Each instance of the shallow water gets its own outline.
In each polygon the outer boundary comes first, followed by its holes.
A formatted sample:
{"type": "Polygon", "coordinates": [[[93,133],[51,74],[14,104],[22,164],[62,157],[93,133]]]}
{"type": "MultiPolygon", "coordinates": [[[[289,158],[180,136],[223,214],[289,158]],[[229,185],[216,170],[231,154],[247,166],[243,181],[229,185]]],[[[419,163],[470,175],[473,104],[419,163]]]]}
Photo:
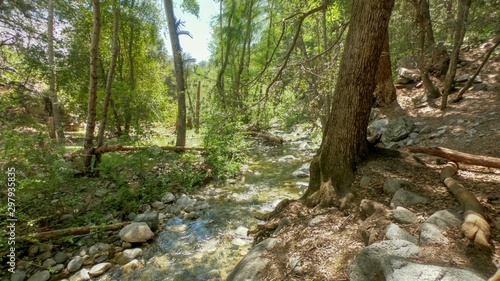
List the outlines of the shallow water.
{"type": "Polygon", "coordinates": [[[218,186],[209,186],[200,191],[200,195],[211,205],[196,221],[183,220],[177,217],[171,218],[163,225],[163,229],[152,244],[143,250],[144,265],[139,269],[124,273],[120,268],[109,272],[98,280],[172,280],[176,281],[195,280],[224,280],[227,275],[247,252],[252,242],[251,238],[237,235],[233,232],[240,226],[249,228],[260,222],[252,216],[256,212],[262,213],[271,211],[283,198],[294,199],[300,196],[299,191],[295,183],[305,179],[294,179],[291,173],[310,159],[292,146],[285,146],[276,148],[260,148],[255,151],[254,159],[248,165],[248,170],[243,176],[232,183],[228,183],[218,186]],[[281,162],[277,160],[284,155],[293,155],[299,159],[281,162]]]}

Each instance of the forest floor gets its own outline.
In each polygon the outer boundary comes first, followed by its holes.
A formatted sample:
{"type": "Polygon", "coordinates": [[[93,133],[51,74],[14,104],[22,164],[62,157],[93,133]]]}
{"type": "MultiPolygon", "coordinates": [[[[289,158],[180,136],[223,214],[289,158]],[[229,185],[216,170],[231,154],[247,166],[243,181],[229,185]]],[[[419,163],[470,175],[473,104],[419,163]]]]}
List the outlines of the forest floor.
{"type": "MultiPolygon", "coordinates": [[[[419,217],[419,223],[402,227],[418,237],[418,226],[434,212],[445,209],[460,209],[460,204],[440,181],[439,174],[444,166],[436,163],[437,157],[418,155],[422,161],[417,162],[404,145],[399,150],[405,154],[406,158],[371,157],[359,167],[354,185],[356,197],[355,202],[350,210],[341,211],[337,208],[321,209],[309,209],[297,201],[287,206],[273,222],[287,218],[290,224],[272,236],[283,240],[268,255],[270,262],[263,271],[263,280],[349,280],[348,269],[353,259],[365,246],[360,234],[363,221],[358,208],[360,201],[365,198],[381,203],[388,207],[391,195],[385,194],[382,187],[385,180],[393,178],[411,181],[416,187],[411,191],[423,195],[429,199],[428,203],[408,207],[419,217]],[[371,179],[369,184],[360,184],[363,177],[371,179]]],[[[430,125],[434,129],[441,127],[445,128],[445,134],[433,138],[426,134],[420,134],[415,141],[417,145],[426,147],[439,146],[474,154],[496,157],[500,157],[500,55],[491,58],[479,75],[483,83],[489,86],[487,90],[469,90],[460,103],[450,103],[444,112],[439,109],[440,99],[421,104],[425,89],[415,87],[413,83],[397,90],[398,105],[379,111],[379,117],[393,118],[402,115],[407,115],[420,124],[430,125]]],[[[491,219],[491,240],[493,251],[488,253],[476,249],[461,233],[460,226],[449,229],[446,235],[452,242],[447,245],[428,245],[423,247],[417,262],[472,269],[486,278],[494,274],[500,262],[500,169],[460,164],[460,168],[456,179],[468,190],[473,193],[485,208],[487,214],[491,219]]],[[[458,70],[457,76],[471,75],[480,63],[486,50],[478,48],[461,54],[461,58],[468,63],[458,70]]],[[[385,230],[381,227],[378,231],[383,234],[385,230]]]]}

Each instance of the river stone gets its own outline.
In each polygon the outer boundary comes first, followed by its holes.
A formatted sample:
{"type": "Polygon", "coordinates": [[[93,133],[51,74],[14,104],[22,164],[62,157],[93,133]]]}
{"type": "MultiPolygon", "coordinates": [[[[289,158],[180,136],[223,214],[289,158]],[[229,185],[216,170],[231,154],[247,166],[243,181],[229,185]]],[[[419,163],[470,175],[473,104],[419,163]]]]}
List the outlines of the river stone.
{"type": "Polygon", "coordinates": [[[54,258],[54,260],[58,263],[56,264],[64,263],[69,257],[67,253],[60,251],[56,253],[53,258],[54,258]]]}
{"type": "Polygon", "coordinates": [[[108,262],[104,262],[106,263],[100,263],[95,265],[90,269],[89,274],[89,275],[93,277],[95,276],[99,276],[105,273],[108,269],[112,267],[112,264],[108,262]]]}
{"type": "Polygon", "coordinates": [[[88,252],[90,255],[94,255],[100,252],[107,251],[108,251],[111,249],[111,245],[110,245],[106,243],[99,242],[97,243],[96,243],[88,249],[88,252]]]}
{"type": "Polygon", "coordinates": [[[78,256],[76,256],[69,262],[67,266],[67,270],[70,272],[74,272],[81,268],[82,264],[83,266],[83,261],[84,261],[82,257],[78,256]]]}
{"type": "Polygon", "coordinates": [[[42,263],[42,265],[44,268],[48,268],[53,266],[57,264],[57,262],[52,258],[50,258],[46,260],[42,263]]]}
{"type": "Polygon", "coordinates": [[[269,262],[269,259],[265,257],[266,252],[271,251],[277,243],[281,242],[281,239],[275,238],[268,238],[255,246],[251,248],[247,255],[239,262],[233,270],[228,276],[226,280],[229,281],[238,281],[242,280],[249,281],[255,281],[260,280],[259,275],[262,270],[266,267],[269,262]]]}
{"type": "Polygon", "coordinates": [[[436,281],[434,280],[445,281],[455,281],[459,280],[476,281],[482,281],[486,280],[473,272],[465,269],[461,269],[452,267],[432,265],[422,264],[406,261],[394,261],[392,263],[393,273],[386,280],[392,281],[403,280],[436,281]]]}
{"type": "Polygon", "coordinates": [[[31,276],[28,280],[29,281],[46,281],[50,279],[50,272],[47,270],[41,270],[43,271],[38,271],[38,272],[32,275],[31,276]]]}
{"type": "Polygon", "coordinates": [[[363,176],[360,181],[360,186],[364,188],[366,188],[370,187],[371,181],[371,177],[367,176],[363,176]]]}
{"type": "Polygon", "coordinates": [[[391,201],[390,206],[393,208],[400,206],[406,207],[417,204],[423,204],[428,202],[428,199],[412,192],[401,189],[399,189],[394,195],[391,201]]]}
{"type": "Polygon", "coordinates": [[[382,135],[381,139],[384,144],[387,145],[392,142],[396,142],[400,140],[404,139],[408,136],[414,131],[415,127],[414,123],[409,117],[405,116],[400,116],[390,121],[382,135]]]}
{"type": "Polygon", "coordinates": [[[442,210],[435,213],[428,218],[425,223],[420,226],[420,242],[425,244],[429,243],[446,244],[449,242],[448,238],[444,234],[449,227],[455,227],[461,225],[462,221],[460,215],[456,212],[452,210],[442,210]]]}
{"type": "Polygon", "coordinates": [[[183,219],[186,220],[195,220],[201,216],[196,212],[194,211],[190,211],[189,213],[185,213],[183,216],[183,219]]]}
{"type": "Polygon", "coordinates": [[[83,281],[90,280],[90,278],[89,273],[87,269],[84,268],[82,269],[73,275],[69,278],[69,281],[83,281]]]}
{"type": "Polygon", "coordinates": [[[196,202],[196,200],[189,197],[183,194],[176,202],[176,203],[181,210],[183,210],[189,206],[194,206],[194,205],[196,202]]]}
{"type": "Polygon", "coordinates": [[[39,246],[39,250],[40,252],[44,252],[51,251],[53,249],[53,245],[49,244],[40,244],[39,246]]]}
{"type": "Polygon", "coordinates": [[[385,119],[378,119],[373,121],[369,124],[367,130],[368,128],[369,135],[372,136],[376,135],[380,133],[381,134],[384,130],[385,132],[385,127],[387,126],[389,122],[388,119],[384,118],[385,119]]]}
{"type": "Polygon", "coordinates": [[[21,281],[25,280],[26,276],[26,272],[25,271],[17,270],[12,274],[10,278],[10,281],[21,281]]]}
{"type": "Polygon", "coordinates": [[[435,225],[443,229],[447,228],[448,227],[453,227],[458,226],[462,224],[462,220],[460,214],[457,212],[453,210],[448,209],[446,210],[441,210],[436,212],[429,217],[426,221],[426,223],[430,223],[435,225]]]}
{"type": "Polygon", "coordinates": [[[278,161],[280,162],[284,162],[296,160],[300,159],[292,155],[286,155],[284,156],[279,158],[278,161]]]}
{"type": "Polygon", "coordinates": [[[392,214],[395,221],[400,223],[407,224],[414,224],[418,222],[418,218],[417,217],[414,213],[403,207],[399,206],[394,210],[393,209],[392,214]]]}
{"type": "Polygon", "coordinates": [[[175,196],[170,192],[168,192],[163,196],[161,201],[167,204],[171,203],[175,201],[175,196]]]}
{"type": "Polygon", "coordinates": [[[60,263],[61,264],[56,264],[56,265],[50,268],[50,270],[57,273],[62,271],[64,268],[64,264],[60,263]]]}
{"type": "MultiPolygon", "coordinates": [[[[354,259],[349,268],[349,276],[350,280],[362,281],[385,280],[389,280],[388,277],[392,271],[390,261],[398,259],[405,260],[411,257],[415,257],[420,253],[420,249],[413,243],[403,240],[385,240],[371,245],[362,249],[354,259]]],[[[402,280],[410,280],[408,279],[399,279],[402,280]]]]}
{"type": "Polygon", "coordinates": [[[147,223],[143,222],[132,222],[132,223],[126,226],[121,230],[120,229],[119,235],[122,240],[131,243],[138,243],[145,242],[150,239],[154,237],[154,234],[149,227],[147,223]]]}
{"type": "Polygon", "coordinates": [[[247,237],[248,235],[248,231],[249,229],[243,226],[238,226],[236,230],[234,232],[235,234],[240,236],[247,237]]]}
{"type": "Polygon", "coordinates": [[[170,225],[165,227],[166,230],[170,232],[183,232],[187,230],[188,229],[188,225],[186,224],[181,224],[177,225],[170,225]]]}
{"type": "Polygon", "coordinates": [[[32,275],[28,280],[29,281],[46,281],[50,279],[50,272],[47,270],[42,270],[44,271],[40,271],[32,275]]]}
{"type": "Polygon", "coordinates": [[[133,260],[122,266],[122,269],[125,271],[130,271],[138,268],[142,266],[142,263],[136,259],[133,260]]]}
{"type": "Polygon", "coordinates": [[[40,248],[36,245],[33,245],[29,247],[28,254],[32,256],[38,253],[39,249],[40,248]]]}
{"type": "Polygon", "coordinates": [[[126,259],[132,260],[141,255],[142,255],[142,249],[140,248],[133,248],[135,249],[130,249],[123,251],[123,257],[128,258],[126,259]]]}
{"type": "Polygon", "coordinates": [[[163,202],[159,201],[156,201],[152,203],[151,206],[156,209],[160,210],[165,208],[165,204],[163,202]]]}
{"type": "Polygon", "coordinates": [[[390,240],[405,240],[410,242],[414,244],[418,244],[418,239],[407,231],[398,226],[397,224],[392,223],[387,226],[385,233],[386,237],[390,240]]]}
{"type": "Polygon", "coordinates": [[[414,184],[408,181],[400,179],[388,179],[384,182],[383,186],[383,190],[388,194],[393,194],[400,189],[404,188],[408,188],[412,189],[415,188],[414,184]]]}
{"type": "Polygon", "coordinates": [[[52,253],[49,251],[45,252],[44,252],[38,255],[37,256],[37,260],[38,260],[42,261],[47,259],[51,257],[52,257],[52,253]]]}
{"type": "Polygon", "coordinates": [[[240,238],[234,238],[231,243],[236,246],[244,246],[248,244],[248,242],[240,238]]]}
{"type": "Polygon", "coordinates": [[[310,163],[304,163],[299,169],[295,170],[292,174],[293,177],[300,178],[309,177],[310,173],[310,163]]]}
{"type": "Polygon", "coordinates": [[[137,215],[134,220],[134,222],[142,222],[147,223],[147,224],[153,232],[157,230],[159,226],[159,215],[158,213],[153,211],[154,212],[149,212],[142,214],[137,215]]]}
{"type": "Polygon", "coordinates": [[[198,202],[195,208],[195,210],[199,211],[201,210],[205,210],[210,208],[210,204],[206,201],[202,201],[198,202]]]}

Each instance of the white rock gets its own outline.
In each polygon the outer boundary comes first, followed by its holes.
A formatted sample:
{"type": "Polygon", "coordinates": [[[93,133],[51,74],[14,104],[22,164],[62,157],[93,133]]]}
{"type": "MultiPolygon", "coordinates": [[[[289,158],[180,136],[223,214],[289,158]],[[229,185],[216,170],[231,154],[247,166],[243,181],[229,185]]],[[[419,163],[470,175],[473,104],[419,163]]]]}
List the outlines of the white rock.
{"type": "Polygon", "coordinates": [[[120,238],[125,241],[131,243],[136,243],[145,242],[150,239],[154,237],[154,233],[151,230],[147,223],[143,222],[134,222],[124,227],[119,233],[120,238]]]}
{"type": "Polygon", "coordinates": [[[112,264],[108,262],[103,262],[105,263],[100,263],[95,265],[91,268],[89,272],[90,276],[99,276],[105,273],[108,269],[112,267],[112,264]]]}
{"type": "Polygon", "coordinates": [[[249,229],[243,226],[239,226],[235,231],[235,234],[240,236],[247,237],[248,231],[249,229]]]}
{"type": "Polygon", "coordinates": [[[136,248],[132,249],[128,249],[124,251],[123,252],[123,256],[128,259],[131,260],[132,260],[141,255],[142,255],[142,249],[140,248],[136,248]]]}

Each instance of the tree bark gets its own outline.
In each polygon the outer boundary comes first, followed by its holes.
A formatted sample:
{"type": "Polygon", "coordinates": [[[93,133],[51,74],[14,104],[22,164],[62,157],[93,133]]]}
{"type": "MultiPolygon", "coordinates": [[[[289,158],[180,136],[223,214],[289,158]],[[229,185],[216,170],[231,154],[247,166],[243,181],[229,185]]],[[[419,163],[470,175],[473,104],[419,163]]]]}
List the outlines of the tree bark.
{"type": "MultiPolygon", "coordinates": [[[[128,43],[128,48],[129,70],[129,79],[130,79],[129,83],[130,87],[131,95],[133,95],[136,87],[135,75],[134,58],[133,50],[135,35],[135,24],[132,22],[130,22],[130,35],[128,43]]],[[[129,135],[132,118],[131,105],[131,98],[130,96],[125,99],[124,110],[124,131],[125,135],[129,135]]],[[[130,11],[133,11],[135,7],[135,0],[131,0],[130,11]]]]}
{"type": "Polygon", "coordinates": [[[454,40],[454,47],[449,66],[444,83],[444,87],[440,109],[442,110],[446,109],[448,97],[452,90],[456,72],[458,60],[460,49],[462,45],[466,30],[466,26],[468,18],[469,11],[471,4],[472,0],[459,0],[458,5],[458,14],[457,19],[455,23],[454,40]]]}
{"type": "Polygon", "coordinates": [[[176,146],[185,146],[186,138],[186,104],[185,91],[184,70],[182,52],[179,41],[176,21],[173,10],[173,5],[172,0],[164,0],[165,9],[167,18],[168,27],[174,60],[176,87],[178,109],[176,127],[177,135],[176,142],[176,146]]]}
{"type": "Polygon", "coordinates": [[[342,56],[339,74],[332,99],[332,112],[329,117],[328,124],[323,136],[323,141],[318,153],[311,163],[311,174],[310,185],[303,198],[308,206],[329,206],[335,203],[336,196],[340,197],[350,193],[356,165],[364,156],[367,151],[366,130],[373,101],[373,94],[376,84],[375,78],[386,33],[394,2],[393,0],[376,0],[370,1],[354,0],[352,10],[349,30],[346,41],[346,48],[342,56]]]}
{"type": "Polygon", "coordinates": [[[390,57],[389,38],[388,30],[384,33],[386,33],[381,54],[378,65],[378,70],[376,76],[377,85],[374,92],[374,96],[376,100],[376,105],[383,107],[390,105],[394,101],[396,100],[396,89],[393,82],[392,77],[392,73],[390,57]]]}
{"type": "Polygon", "coordinates": [[[50,98],[52,106],[53,120],[55,128],[57,135],[57,140],[60,142],[64,142],[65,138],[59,104],[58,101],[56,86],[56,75],[54,57],[54,40],[53,36],[54,28],[54,0],[49,0],[48,23],[48,50],[49,72],[50,98]]]}
{"type": "Polygon", "coordinates": [[[90,78],[89,89],[88,112],[84,148],[85,153],[84,162],[84,174],[88,175],[91,174],[92,155],[95,125],[96,121],[96,106],[98,82],[98,74],[97,74],[99,50],[99,44],[101,28],[100,7],[100,0],[93,0],[93,30],[91,39],[90,62],[90,78]]]}
{"type": "Polygon", "coordinates": [[[489,167],[494,168],[500,168],[500,158],[479,155],[475,155],[462,152],[441,147],[428,147],[412,146],[407,149],[413,153],[422,153],[426,154],[440,157],[445,158],[452,161],[464,163],[469,164],[489,167]]]}
{"type": "Polygon", "coordinates": [[[195,114],[194,120],[195,126],[195,132],[198,133],[199,133],[200,120],[200,99],[201,85],[201,81],[198,81],[196,97],[195,114]]]}

